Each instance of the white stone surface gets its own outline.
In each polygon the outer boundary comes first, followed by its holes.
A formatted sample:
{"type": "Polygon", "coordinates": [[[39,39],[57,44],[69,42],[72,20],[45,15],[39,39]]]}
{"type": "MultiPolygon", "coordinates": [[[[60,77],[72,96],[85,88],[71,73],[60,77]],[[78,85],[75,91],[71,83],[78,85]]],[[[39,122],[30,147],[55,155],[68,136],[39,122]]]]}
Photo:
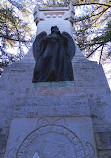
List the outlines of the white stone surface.
{"type": "Polygon", "coordinates": [[[46,31],[49,35],[50,31],[51,26],[53,26],[57,25],[62,33],[62,31],[64,31],[69,32],[72,36],[72,25],[74,17],[74,8],[71,4],[69,7],[49,7],[41,8],[37,6],[36,7],[34,11],[34,19],[37,24],[37,34],[38,34],[43,31],[46,31]]]}
{"type": "Polygon", "coordinates": [[[68,118],[56,117],[44,117],[40,118],[33,118],[35,119],[28,118],[14,119],[12,122],[6,151],[5,158],[29,158],[33,157],[33,156],[36,152],[40,158],[92,158],[97,158],[96,151],[95,143],[94,140],[92,122],[90,118],[88,117],[74,118],[66,117],[68,118]]]}

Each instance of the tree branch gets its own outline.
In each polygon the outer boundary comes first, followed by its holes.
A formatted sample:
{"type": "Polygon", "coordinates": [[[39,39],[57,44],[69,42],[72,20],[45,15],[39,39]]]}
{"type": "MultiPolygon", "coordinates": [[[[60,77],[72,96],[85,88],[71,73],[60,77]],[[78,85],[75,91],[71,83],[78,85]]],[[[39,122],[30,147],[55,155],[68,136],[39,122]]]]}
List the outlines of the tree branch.
{"type": "Polygon", "coordinates": [[[100,65],[101,61],[103,50],[104,46],[103,44],[100,55],[99,63],[100,65]]]}
{"type": "Polygon", "coordinates": [[[96,16],[100,15],[100,16],[108,10],[110,8],[107,8],[98,13],[93,15],[92,13],[90,16],[91,17],[96,16]]]}
{"type": "Polygon", "coordinates": [[[11,40],[19,42],[25,42],[23,43],[30,42],[31,43],[33,41],[29,40],[29,41],[21,39],[15,39],[5,35],[0,35],[1,38],[4,38],[8,40],[11,40]]]}
{"type": "Polygon", "coordinates": [[[16,2],[11,1],[13,0],[8,0],[11,4],[20,10],[23,9],[23,6],[20,4],[16,2]]]}
{"type": "Polygon", "coordinates": [[[90,53],[87,57],[88,58],[99,48],[103,45],[102,44],[100,45],[90,53]]]}
{"type": "Polygon", "coordinates": [[[88,3],[72,3],[73,6],[77,6],[88,5],[98,5],[105,6],[110,8],[111,6],[111,5],[100,3],[95,2],[92,2],[88,3]]]}

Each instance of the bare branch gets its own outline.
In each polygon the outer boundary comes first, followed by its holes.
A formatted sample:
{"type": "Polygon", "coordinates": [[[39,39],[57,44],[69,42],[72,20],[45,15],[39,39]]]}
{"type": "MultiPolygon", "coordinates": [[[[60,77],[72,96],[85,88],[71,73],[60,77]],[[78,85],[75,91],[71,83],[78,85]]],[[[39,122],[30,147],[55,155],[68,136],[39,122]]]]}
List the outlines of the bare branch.
{"type": "Polygon", "coordinates": [[[88,58],[99,48],[103,45],[102,44],[100,45],[90,53],[87,57],[88,58]]]}
{"type": "Polygon", "coordinates": [[[100,55],[99,64],[101,63],[101,60],[103,52],[104,45],[103,44],[100,55]]]}
{"type": "Polygon", "coordinates": [[[72,3],[73,6],[77,6],[90,5],[96,5],[105,6],[110,8],[111,6],[111,5],[101,3],[97,2],[99,3],[95,2],[92,2],[88,3],[72,3]]]}
{"type": "Polygon", "coordinates": [[[8,0],[11,4],[20,10],[23,9],[23,6],[20,4],[16,2],[13,2],[13,0],[8,0]]]}
{"type": "Polygon", "coordinates": [[[23,43],[27,42],[31,42],[29,43],[33,42],[30,40],[26,41],[28,40],[19,39],[15,39],[5,35],[0,35],[0,37],[10,40],[16,41],[19,42],[25,42],[23,43]]]}

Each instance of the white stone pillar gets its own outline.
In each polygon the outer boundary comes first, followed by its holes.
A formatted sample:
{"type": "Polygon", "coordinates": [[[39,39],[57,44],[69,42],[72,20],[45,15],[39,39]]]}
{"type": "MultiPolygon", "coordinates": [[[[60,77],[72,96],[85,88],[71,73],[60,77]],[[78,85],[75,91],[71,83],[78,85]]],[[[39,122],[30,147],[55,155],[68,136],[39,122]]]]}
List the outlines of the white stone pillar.
{"type": "Polygon", "coordinates": [[[36,6],[34,10],[34,20],[37,26],[37,34],[38,34],[43,31],[46,31],[49,35],[51,27],[52,26],[56,26],[54,25],[58,26],[61,32],[65,31],[69,33],[71,36],[73,33],[73,27],[72,27],[73,25],[75,12],[74,14],[74,7],[70,4],[69,6],[65,7],[40,7],[36,6]]]}

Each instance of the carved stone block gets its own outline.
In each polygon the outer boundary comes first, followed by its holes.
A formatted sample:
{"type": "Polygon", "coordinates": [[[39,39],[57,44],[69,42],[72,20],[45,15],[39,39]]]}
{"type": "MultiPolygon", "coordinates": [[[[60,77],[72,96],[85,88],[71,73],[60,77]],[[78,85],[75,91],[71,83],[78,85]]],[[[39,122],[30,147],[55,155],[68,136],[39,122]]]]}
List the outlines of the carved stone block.
{"type": "Polygon", "coordinates": [[[6,151],[5,158],[22,158],[26,157],[29,158],[33,158],[38,155],[39,158],[70,158],[89,158],[92,156],[93,158],[97,158],[96,152],[96,148],[95,146],[92,126],[91,119],[86,117],[80,118],[73,118],[67,117],[69,118],[53,117],[46,117],[44,118],[36,118],[32,119],[27,118],[23,119],[17,119],[13,120],[10,131],[7,148],[6,151]]]}

